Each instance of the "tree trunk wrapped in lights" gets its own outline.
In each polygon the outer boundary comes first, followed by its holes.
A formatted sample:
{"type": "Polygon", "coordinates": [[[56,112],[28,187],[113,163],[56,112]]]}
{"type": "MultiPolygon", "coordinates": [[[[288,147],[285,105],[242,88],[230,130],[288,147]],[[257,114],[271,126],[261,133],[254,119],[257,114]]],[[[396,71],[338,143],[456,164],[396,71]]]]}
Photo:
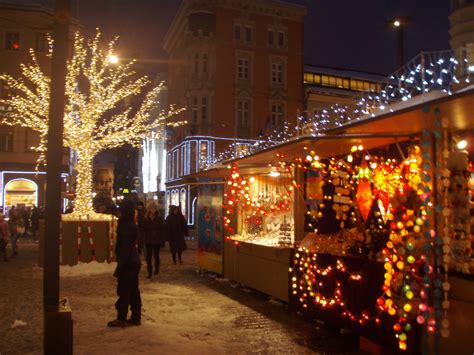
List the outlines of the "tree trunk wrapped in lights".
{"type": "MultiPolygon", "coordinates": [[[[92,160],[101,150],[119,147],[124,144],[139,146],[145,138],[153,134],[160,135],[166,125],[174,126],[186,123],[168,120],[182,111],[171,106],[168,111],[162,111],[155,117],[151,114],[157,106],[159,92],[165,88],[163,83],[151,89],[146,95],[140,107],[134,112],[131,107],[121,107],[125,100],[140,93],[151,82],[145,77],[137,77],[131,68],[133,61],[123,64],[113,64],[109,59],[113,53],[115,41],[111,41],[105,49],[100,47],[100,32],[95,37],[86,41],[81,34],[76,32],[72,57],[67,63],[68,69],[66,80],[66,104],[64,122],[64,146],[75,150],[78,154],[76,195],[74,217],[94,216],[92,204],[92,160]]],[[[39,155],[39,162],[44,164],[48,123],[48,114],[50,94],[50,78],[40,66],[33,50],[31,50],[31,64],[21,64],[22,77],[15,78],[7,74],[0,74],[0,78],[14,93],[0,103],[12,108],[0,123],[28,127],[40,133],[40,144],[35,148],[39,155]]]]}

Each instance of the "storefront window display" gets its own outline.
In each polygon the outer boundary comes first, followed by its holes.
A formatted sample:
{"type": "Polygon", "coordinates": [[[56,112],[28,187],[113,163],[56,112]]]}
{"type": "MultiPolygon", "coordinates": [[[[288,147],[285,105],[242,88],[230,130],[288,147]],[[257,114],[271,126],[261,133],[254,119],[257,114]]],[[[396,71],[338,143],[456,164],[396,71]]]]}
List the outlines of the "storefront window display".
{"type": "Polygon", "coordinates": [[[294,244],[293,190],[293,180],[290,172],[271,169],[269,173],[241,176],[236,166],[232,166],[231,173],[224,196],[225,200],[224,205],[226,212],[225,224],[227,236],[231,236],[233,240],[250,242],[261,245],[287,247],[294,244]],[[233,227],[230,218],[230,214],[238,214],[233,227]]]}

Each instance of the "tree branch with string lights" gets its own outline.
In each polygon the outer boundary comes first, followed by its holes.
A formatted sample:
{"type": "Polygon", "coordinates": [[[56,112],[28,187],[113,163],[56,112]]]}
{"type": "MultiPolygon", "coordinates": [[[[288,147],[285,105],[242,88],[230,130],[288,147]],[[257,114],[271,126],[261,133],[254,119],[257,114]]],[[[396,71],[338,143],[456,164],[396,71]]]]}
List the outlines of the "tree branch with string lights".
{"type": "MultiPolygon", "coordinates": [[[[173,118],[184,110],[172,106],[156,114],[159,93],[166,88],[163,83],[149,89],[138,108],[127,107],[127,100],[142,94],[151,84],[148,78],[139,76],[132,70],[133,60],[124,64],[114,63],[108,59],[113,55],[115,39],[105,46],[101,46],[101,35],[99,30],[92,39],[86,39],[79,33],[75,34],[72,56],[67,63],[66,90],[66,101],[64,119],[64,146],[77,152],[78,161],[76,167],[77,173],[75,206],[73,216],[78,217],[93,216],[92,194],[93,158],[102,150],[114,148],[127,144],[139,147],[145,137],[162,135],[166,126],[177,126],[187,123],[173,118]]],[[[45,164],[46,139],[47,135],[51,79],[40,65],[34,51],[30,50],[31,63],[21,65],[21,76],[17,78],[7,74],[0,74],[0,78],[11,90],[12,94],[0,103],[12,109],[2,118],[0,123],[12,126],[16,125],[33,129],[39,133],[40,143],[35,149],[39,154],[38,163],[45,164]]],[[[51,40],[48,57],[51,57],[53,45],[51,40]]]]}

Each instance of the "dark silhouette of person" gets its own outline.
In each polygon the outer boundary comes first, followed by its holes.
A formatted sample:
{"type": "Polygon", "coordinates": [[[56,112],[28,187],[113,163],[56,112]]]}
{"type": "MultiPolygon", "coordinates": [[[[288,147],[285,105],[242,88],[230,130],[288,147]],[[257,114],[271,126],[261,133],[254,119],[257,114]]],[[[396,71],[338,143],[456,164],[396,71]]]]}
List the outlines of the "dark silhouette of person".
{"type": "Polygon", "coordinates": [[[117,261],[117,266],[114,275],[117,279],[117,294],[119,298],[115,304],[117,312],[117,319],[109,322],[107,326],[114,327],[124,327],[128,325],[141,325],[141,299],[139,287],[139,272],[141,265],[140,257],[137,249],[138,235],[138,228],[134,221],[135,215],[135,207],[132,201],[125,200],[118,209],[120,215],[117,228],[117,240],[115,249],[117,261]],[[127,320],[127,316],[129,308],[131,309],[131,318],[127,320]]]}

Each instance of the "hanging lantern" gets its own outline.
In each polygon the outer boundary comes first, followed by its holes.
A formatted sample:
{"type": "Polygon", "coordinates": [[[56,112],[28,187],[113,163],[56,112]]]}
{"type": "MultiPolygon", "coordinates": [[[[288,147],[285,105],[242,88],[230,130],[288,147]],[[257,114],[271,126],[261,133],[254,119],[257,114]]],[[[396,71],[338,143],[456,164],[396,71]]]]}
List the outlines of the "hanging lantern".
{"type": "Polygon", "coordinates": [[[363,178],[359,180],[356,195],[356,202],[364,222],[367,221],[371,208],[372,208],[373,200],[371,184],[367,178],[363,178]]]}

